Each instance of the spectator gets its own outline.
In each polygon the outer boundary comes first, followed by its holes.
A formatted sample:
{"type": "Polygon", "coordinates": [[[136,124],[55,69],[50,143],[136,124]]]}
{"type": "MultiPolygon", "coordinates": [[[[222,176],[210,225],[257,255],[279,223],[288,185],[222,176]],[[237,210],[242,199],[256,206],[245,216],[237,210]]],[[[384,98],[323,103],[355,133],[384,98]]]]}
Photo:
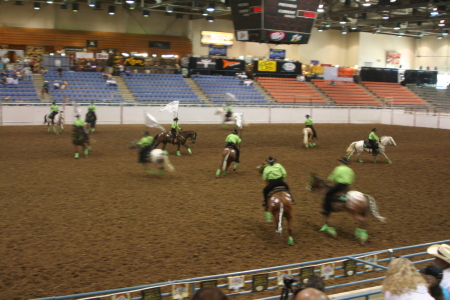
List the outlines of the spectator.
{"type": "Polygon", "coordinates": [[[436,300],[449,300],[449,296],[446,290],[440,284],[443,277],[443,273],[442,268],[435,264],[431,264],[426,267],[420,269],[419,271],[427,282],[429,287],[428,288],[429,294],[436,300]]]}
{"type": "Polygon", "coordinates": [[[445,288],[449,295],[450,295],[450,246],[446,244],[442,244],[440,245],[436,245],[430,246],[427,250],[427,252],[435,257],[434,263],[443,269],[443,277],[441,282],[441,286],[445,288]]]}
{"type": "Polygon", "coordinates": [[[297,81],[302,82],[306,81],[305,80],[305,76],[301,75],[298,75],[297,77],[297,81]]]}
{"type": "Polygon", "coordinates": [[[45,66],[42,66],[40,70],[40,72],[43,76],[44,75],[48,73],[48,71],[45,66]]]}
{"type": "Polygon", "coordinates": [[[322,277],[313,275],[314,276],[309,277],[304,287],[301,287],[295,290],[293,294],[293,298],[295,299],[296,295],[303,290],[307,288],[314,288],[322,292],[325,292],[325,283],[322,277]]]}
{"type": "Polygon", "coordinates": [[[42,90],[41,95],[44,96],[44,94],[48,94],[49,92],[49,86],[48,81],[44,81],[44,83],[42,87],[42,90]]]}
{"type": "Polygon", "coordinates": [[[207,287],[199,290],[193,295],[192,300],[227,300],[228,298],[219,288],[213,287],[207,287]]]}
{"type": "Polygon", "coordinates": [[[295,295],[295,300],[327,300],[329,299],[325,293],[315,288],[311,288],[309,287],[304,289],[295,295]]]}
{"type": "Polygon", "coordinates": [[[60,84],[58,80],[54,80],[53,85],[53,89],[59,89],[60,88],[60,84]]]}
{"type": "Polygon", "coordinates": [[[106,81],[106,85],[109,86],[117,86],[117,83],[114,78],[112,78],[107,80],[106,81]]]}
{"type": "Polygon", "coordinates": [[[250,79],[246,79],[243,81],[243,85],[248,86],[252,85],[253,81],[250,79]]]}
{"type": "Polygon", "coordinates": [[[57,70],[57,73],[60,78],[63,76],[63,70],[60,66],[57,70]]]}
{"type": "Polygon", "coordinates": [[[382,290],[385,300],[434,300],[428,292],[428,287],[426,282],[409,259],[401,257],[393,259],[389,265],[386,278],[383,282],[382,290]]]}
{"type": "Polygon", "coordinates": [[[28,67],[26,68],[24,68],[24,78],[25,78],[27,79],[25,80],[32,81],[32,70],[28,67]]]}
{"type": "Polygon", "coordinates": [[[63,89],[65,89],[68,84],[67,82],[64,82],[62,83],[60,88],[63,89]]]}
{"type": "Polygon", "coordinates": [[[36,63],[35,59],[31,58],[29,65],[32,73],[33,71],[34,73],[34,68],[36,63]]]}
{"type": "Polygon", "coordinates": [[[131,72],[131,70],[127,68],[126,68],[124,72],[125,72],[125,75],[130,76],[131,72]]]}

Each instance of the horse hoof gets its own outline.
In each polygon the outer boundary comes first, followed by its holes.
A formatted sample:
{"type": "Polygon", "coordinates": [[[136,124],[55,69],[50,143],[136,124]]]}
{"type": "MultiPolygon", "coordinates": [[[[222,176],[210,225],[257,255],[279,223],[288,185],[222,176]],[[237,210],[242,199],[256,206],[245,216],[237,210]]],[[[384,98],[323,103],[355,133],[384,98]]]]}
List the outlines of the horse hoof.
{"type": "Polygon", "coordinates": [[[293,246],[294,245],[294,241],[292,237],[290,236],[288,239],[288,245],[293,246]]]}

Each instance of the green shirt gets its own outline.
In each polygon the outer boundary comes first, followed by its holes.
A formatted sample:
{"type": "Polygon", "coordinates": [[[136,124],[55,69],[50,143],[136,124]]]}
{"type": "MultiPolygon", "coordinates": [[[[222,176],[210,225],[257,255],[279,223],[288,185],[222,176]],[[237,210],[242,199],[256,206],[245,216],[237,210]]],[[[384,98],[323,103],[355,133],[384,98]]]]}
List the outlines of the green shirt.
{"type": "Polygon", "coordinates": [[[231,143],[238,144],[242,141],[241,140],[237,134],[229,134],[226,139],[225,141],[228,143],[231,143]]]}
{"type": "Polygon", "coordinates": [[[96,109],[96,106],[93,104],[92,104],[88,106],[88,110],[90,111],[94,111],[95,113],[96,109]]]}
{"type": "Polygon", "coordinates": [[[229,112],[233,111],[232,110],[232,106],[230,105],[226,107],[226,111],[229,112]]]}
{"type": "Polygon", "coordinates": [[[81,127],[85,126],[85,122],[81,119],[76,119],[74,122],[74,126],[81,127]]]}
{"type": "Polygon", "coordinates": [[[58,111],[59,109],[58,105],[54,104],[56,105],[51,105],[50,109],[53,113],[53,111],[58,111]]]}
{"type": "Polygon", "coordinates": [[[149,146],[153,144],[154,138],[151,136],[144,136],[146,137],[142,137],[140,141],[136,144],[142,146],[146,147],[144,146],[149,146]]]}
{"type": "Polygon", "coordinates": [[[275,165],[267,165],[264,169],[262,176],[263,180],[268,181],[266,180],[271,180],[280,178],[285,179],[287,175],[286,171],[282,165],[278,163],[273,164],[275,165]]]}
{"type": "Polygon", "coordinates": [[[305,121],[305,125],[308,125],[312,126],[313,124],[313,120],[309,118],[308,117],[305,121]]]}
{"type": "Polygon", "coordinates": [[[172,128],[177,130],[181,130],[182,129],[178,126],[178,122],[177,121],[173,121],[172,126],[172,128]]]}
{"type": "Polygon", "coordinates": [[[379,141],[379,138],[373,130],[369,135],[369,139],[379,141]]]}
{"type": "Polygon", "coordinates": [[[354,172],[351,168],[346,165],[340,165],[335,168],[328,178],[328,180],[333,182],[345,184],[351,184],[354,182],[355,176],[354,172]]]}

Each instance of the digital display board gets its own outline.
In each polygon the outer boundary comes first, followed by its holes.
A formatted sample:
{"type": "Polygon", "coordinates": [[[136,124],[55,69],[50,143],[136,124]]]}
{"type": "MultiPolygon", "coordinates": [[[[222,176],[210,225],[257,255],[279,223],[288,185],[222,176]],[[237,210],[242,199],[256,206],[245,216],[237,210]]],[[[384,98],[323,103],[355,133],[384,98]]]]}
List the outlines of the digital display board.
{"type": "Polygon", "coordinates": [[[320,0],[236,0],[231,2],[234,26],[236,31],[236,39],[240,41],[249,41],[273,43],[296,44],[307,44],[317,15],[317,10],[320,0]]]}
{"type": "Polygon", "coordinates": [[[234,37],[234,33],[222,32],[206,31],[202,31],[201,34],[201,44],[212,45],[216,45],[229,46],[233,45],[234,37]]]}

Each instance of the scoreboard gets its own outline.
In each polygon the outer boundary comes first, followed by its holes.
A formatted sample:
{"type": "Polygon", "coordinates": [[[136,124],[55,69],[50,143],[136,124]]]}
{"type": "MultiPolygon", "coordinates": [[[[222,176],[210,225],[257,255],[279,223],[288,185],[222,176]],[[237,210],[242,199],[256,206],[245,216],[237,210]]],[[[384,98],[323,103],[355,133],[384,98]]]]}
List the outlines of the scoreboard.
{"type": "Polygon", "coordinates": [[[320,0],[231,0],[231,5],[233,17],[233,21],[236,33],[236,39],[239,41],[294,44],[307,44],[317,15],[317,10],[320,0]]]}

